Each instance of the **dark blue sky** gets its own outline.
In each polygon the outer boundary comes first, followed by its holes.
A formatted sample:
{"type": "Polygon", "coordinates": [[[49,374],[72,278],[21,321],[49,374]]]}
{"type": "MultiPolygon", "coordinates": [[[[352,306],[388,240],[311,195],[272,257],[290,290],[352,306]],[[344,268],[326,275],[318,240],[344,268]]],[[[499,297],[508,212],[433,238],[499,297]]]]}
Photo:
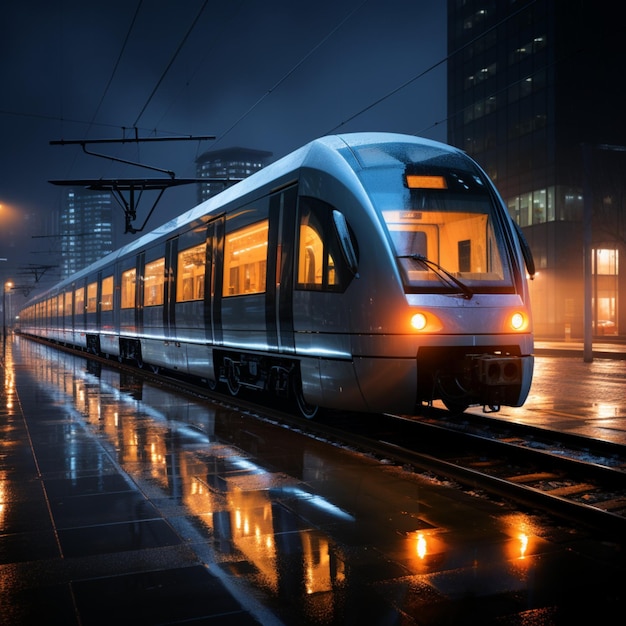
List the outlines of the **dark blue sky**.
{"type": "MultiPolygon", "coordinates": [[[[269,151],[277,158],[319,136],[330,133],[371,130],[403,132],[445,141],[446,3],[423,0],[220,0],[34,0],[6,0],[0,9],[0,131],[2,140],[0,179],[0,256],[10,260],[0,263],[0,277],[4,278],[22,264],[54,262],[54,240],[31,236],[52,233],[52,212],[60,209],[64,188],[50,185],[50,179],[153,176],[152,172],[85,155],[79,146],[49,146],[49,141],[122,137],[123,129],[137,128],[139,135],[216,135],[216,141],[117,146],[96,151],[175,171],[178,177],[195,176],[194,160],[203,151],[239,145],[269,151]]],[[[166,191],[147,227],[155,227],[196,204],[194,186],[166,191]]],[[[150,204],[147,197],[140,206],[139,223],[150,204]]],[[[126,243],[130,236],[119,233],[118,244],[126,243]]]]}

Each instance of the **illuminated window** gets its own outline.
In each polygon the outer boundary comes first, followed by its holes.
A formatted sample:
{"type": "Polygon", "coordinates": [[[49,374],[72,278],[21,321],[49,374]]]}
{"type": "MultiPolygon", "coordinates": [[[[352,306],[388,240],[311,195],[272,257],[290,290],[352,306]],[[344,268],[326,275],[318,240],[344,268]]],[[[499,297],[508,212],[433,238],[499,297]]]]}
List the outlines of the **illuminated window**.
{"type": "Polygon", "coordinates": [[[301,224],[300,229],[300,239],[298,271],[298,283],[302,286],[313,288],[322,286],[322,274],[323,244],[322,238],[315,228],[307,224],[301,224]]]}
{"type": "Polygon", "coordinates": [[[176,292],[176,301],[180,302],[196,300],[201,300],[204,296],[204,284],[206,257],[206,244],[204,243],[197,246],[181,251],[178,255],[178,272],[176,292]]]}
{"type": "Polygon", "coordinates": [[[161,258],[146,264],[144,274],[144,306],[154,306],[163,304],[164,296],[164,275],[165,263],[164,258],[161,258]]]}
{"type": "Polygon", "coordinates": [[[74,311],[76,315],[84,314],[84,287],[80,287],[75,290],[74,305],[74,311]]]}
{"type": "Polygon", "coordinates": [[[101,307],[101,311],[108,311],[113,309],[113,275],[103,279],[102,282],[101,307]]]}
{"type": "Polygon", "coordinates": [[[121,294],[121,308],[127,309],[130,308],[134,308],[135,304],[136,269],[130,269],[122,273],[121,294]]]}
{"type": "MultiPolygon", "coordinates": [[[[311,198],[300,198],[300,210],[297,270],[297,288],[309,290],[343,291],[347,285],[351,276],[342,253],[340,239],[337,232],[337,227],[333,219],[333,208],[325,203],[311,198]]],[[[351,238],[349,230],[346,225],[346,237],[351,238]]],[[[352,240],[350,246],[355,245],[352,240]]]]}
{"type": "Polygon", "coordinates": [[[265,220],[226,235],[224,257],[224,280],[223,295],[228,296],[258,293],[264,293],[266,286],[266,273],[268,238],[268,221],[265,220]]]}
{"type": "Polygon", "coordinates": [[[604,335],[609,334],[617,334],[618,330],[617,323],[618,319],[617,308],[619,289],[619,276],[618,249],[593,249],[592,254],[592,264],[594,277],[592,305],[594,309],[593,314],[595,333],[604,335]]]}
{"type": "Polygon", "coordinates": [[[64,295],[64,315],[67,316],[71,316],[72,314],[72,292],[70,291],[71,292],[66,292],[64,295]]]}
{"type": "Polygon", "coordinates": [[[614,249],[598,249],[593,251],[592,260],[595,275],[618,275],[618,250],[614,249]]]}
{"type": "Polygon", "coordinates": [[[97,306],[97,283],[93,282],[87,286],[87,313],[96,312],[97,306]]]}

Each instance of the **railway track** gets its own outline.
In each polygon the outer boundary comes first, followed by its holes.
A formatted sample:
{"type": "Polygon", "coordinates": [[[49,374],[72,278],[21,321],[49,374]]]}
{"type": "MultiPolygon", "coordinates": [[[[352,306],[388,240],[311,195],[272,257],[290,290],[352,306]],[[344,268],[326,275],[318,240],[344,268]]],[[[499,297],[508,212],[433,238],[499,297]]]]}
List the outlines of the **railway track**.
{"type": "Polygon", "coordinates": [[[433,474],[451,480],[469,489],[482,491],[565,520],[577,527],[582,525],[621,540],[626,532],[626,446],[522,425],[472,413],[453,418],[445,411],[427,407],[422,417],[386,415],[334,414],[324,419],[307,420],[298,416],[295,407],[259,405],[254,397],[221,395],[199,384],[111,361],[65,347],[55,346],[98,363],[124,370],[128,373],[194,396],[226,402],[267,421],[299,430],[303,434],[401,465],[412,471],[433,474]]]}
{"type": "Polygon", "coordinates": [[[540,429],[470,414],[462,418],[448,419],[446,412],[431,410],[428,417],[383,416],[379,425],[368,430],[364,428],[358,436],[363,450],[369,445],[376,454],[420,471],[428,471],[455,481],[468,488],[477,489],[567,520],[577,526],[582,525],[622,538],[626,529],[626,447],[607,442],[540,429]]]}

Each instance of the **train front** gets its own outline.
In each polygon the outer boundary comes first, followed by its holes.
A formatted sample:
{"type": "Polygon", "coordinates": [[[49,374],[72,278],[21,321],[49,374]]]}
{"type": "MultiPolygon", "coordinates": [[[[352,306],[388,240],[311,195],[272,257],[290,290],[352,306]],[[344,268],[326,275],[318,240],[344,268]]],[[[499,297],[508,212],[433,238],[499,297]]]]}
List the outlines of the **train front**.
{"type": "MultiPolygon", "coordinates": [[[[511,219],[493,184],[475,162],[459,151],[435,142],[417,140],[365,147],[353,146],[352,150],[360,164],[358,175],[375,211],[387,255],[393,259],[393,272],[397,280],[392,282],[379,255],[377,263],[379,274],[373,282],[378,297],[371,299],[369,323],[375,318],[384,319],[384,340],[377,348],[393,362],[396,355],[416,359],[417,405],[441,400],[448,409],[458,414],[471,405],[481,405],[488,411],[498,411],[501,405],[522,406],[529,392],[533,369],[533,339],[527,273],[535,273],[527,243],[511,219]],[[401,284],[402,295],[392,286],[395,281],[401,284]]],[[[365,358],[360,376],[363,388],[370,389],[370,403],[381,406],[390,401],[390,389],[380,383],[380,372],[368,371],[365,358]]]]}

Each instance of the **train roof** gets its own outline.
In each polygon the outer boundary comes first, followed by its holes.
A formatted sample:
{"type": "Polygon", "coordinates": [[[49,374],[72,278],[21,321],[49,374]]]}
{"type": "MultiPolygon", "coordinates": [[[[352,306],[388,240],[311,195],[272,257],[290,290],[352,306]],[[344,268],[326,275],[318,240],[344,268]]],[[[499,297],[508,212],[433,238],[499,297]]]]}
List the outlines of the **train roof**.
{"type": "Polygon", "coordinates": [[[334,164],[342,161],[344,168],[354,170],[382,164],[386,161],[398,163],[389,149],[390,145],[409,145],[418,150],[424,150],[432,156],[433,150],[442,154],[465,155],[462,151],[443,143],[406,134],[379,132],[359,132],[324,136],[308,143],[196,206],[118,249],[55,285],[31,300],[35,301],[52,294],[67,285],[130,253],[147,247],[154,241],[212,214],[218,215],[227,208],[230,203],[259,189],[286,180],[297,170],[304,167],[326,170],[334,164]]]}

